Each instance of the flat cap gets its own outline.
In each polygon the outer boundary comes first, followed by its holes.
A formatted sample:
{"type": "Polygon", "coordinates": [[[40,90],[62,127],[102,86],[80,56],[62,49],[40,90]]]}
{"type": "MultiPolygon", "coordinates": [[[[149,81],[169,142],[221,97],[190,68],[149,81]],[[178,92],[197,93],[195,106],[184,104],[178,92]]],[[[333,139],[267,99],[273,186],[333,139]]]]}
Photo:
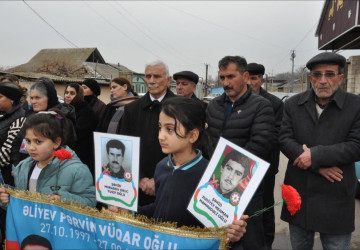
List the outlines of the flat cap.
{"type": "Polygon", "coordinates": [[[338,65],[343,68],[345,67],[346,62],[346,58],[343,56],[335,53],[329,52],[324,52],[317,55],[312,58],[307,62],[306,67],[311,70],[315,65],[321,64],[325,64],[338,65]]]}
{"type": "Polygon", "coordinates": [[[250,75],[264,75],[265,71],[265,67],[261,64],[254,63],[251,63],[247,64],[247,71],[248,71],[250,75]]]}
{"type": "Polygon", "coordinates": [[[198,75],[190,71],[180,71],[182,72],[175,73],[173,76],[174,80],[177,80],[179,78],[184,78],[189,80],[195,83],[196,84],[198,83],[199,77],[198,75]]]}

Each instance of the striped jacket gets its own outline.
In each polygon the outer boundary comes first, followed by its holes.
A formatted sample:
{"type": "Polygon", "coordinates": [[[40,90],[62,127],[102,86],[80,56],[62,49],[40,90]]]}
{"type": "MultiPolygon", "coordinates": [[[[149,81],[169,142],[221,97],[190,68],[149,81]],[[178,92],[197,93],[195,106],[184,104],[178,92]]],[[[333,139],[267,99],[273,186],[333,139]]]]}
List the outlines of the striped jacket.
{"type": "Polygon", "coordinates": [[[18,105],[10,111],[6,113],[0,114],[0,169],[6,184],[13,184],[13,179],[11,176],[11,169],[13,164],[16,165],[19,160],[18,153],[19,155],[19,148],[15,148],[13,147],[16,141],[21,139],[17,136],[25,121],[25,112],[21,105],[18,105]]]}

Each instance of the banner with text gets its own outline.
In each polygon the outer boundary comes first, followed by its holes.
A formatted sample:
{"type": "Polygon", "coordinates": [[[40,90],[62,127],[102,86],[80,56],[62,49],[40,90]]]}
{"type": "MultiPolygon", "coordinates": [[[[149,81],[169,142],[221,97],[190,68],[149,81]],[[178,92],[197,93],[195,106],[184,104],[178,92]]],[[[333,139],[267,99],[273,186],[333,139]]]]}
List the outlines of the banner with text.
{"type": "Polygon", "coordinates": [[[177,228],[171,224],[163,223],[161,224],[152,222],[146,218],[136,218],[131,215],[125,215],[115,214],[105,210],[99,212],[94,209],[73,204],[69,204],[58,202],[53,204],[46,201],[46,197],[38,194],[35,195],[24,191],[10,191],[10,202],[7,211],[6,232],[7,236],[6,249],[19,249],[22,243],[37,245],[44,241],[51,245],[52,249],[223,249],[227,247],[225,230],[217,229],[177,228]]]}

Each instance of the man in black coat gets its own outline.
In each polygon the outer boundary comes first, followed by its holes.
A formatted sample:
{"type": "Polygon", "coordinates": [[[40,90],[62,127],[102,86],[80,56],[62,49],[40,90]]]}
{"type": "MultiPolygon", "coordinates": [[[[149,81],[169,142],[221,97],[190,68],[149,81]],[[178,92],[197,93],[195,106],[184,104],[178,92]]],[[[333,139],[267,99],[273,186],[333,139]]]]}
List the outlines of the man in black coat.
{"type": "MultiPolygon", "coordinates": [[[[239,56],[227,56],[219,61],[220,79],[225,92],[224,94],[212,100],[209,104],[207,110],[207,121],[213,140],[213,145],[216,145],[220,136],[236,144],[263,159],[269,162],[269,153],[274,141],[275,122],[273,109],[269,101],[262,97],[253,93],[251,89],[247,84],[249,78],[249,74],[247,70],[247,63],[245,59],[239,56]]],[[[262,215],[247,220],[247,231],[243,238],[238,242],[245,249],[265,249],[265,244],[262,220],[262,215]]],[[[259,187],[244,213],[250,215],[263,208],[262,192],[262,188],[259,187]]]]}
{"type": "Polygon", "coordinates": [[[119,133],[125,135],[140,137],[140,179],[139,186],[140,190],[139,195],[139,205],[141,206],[154,202],[155,195],[154,171],[157,163],[166,156],[162,151],[158,139],[158,122],[161,109],[161,103],[168,98],[175,96],[168,88],[171,78],[167,65],[160,61],[156,61],[156,62],[146,65],[145,72],[145,79],[148,91],[143,97],[125,106],[123,116],[120,122],[120,128],[119,133]]]}
{"type": "MultiPolygon", "coordinates": [[[[264,82],[264,78],[265,68],[263,65],[255,63],[249,63],[247,67],[249,74],[249,84],[251,87],[253,92],[269,100],[272,106],[275,116],[275,136],[276,140],[274,142],[271,149],[270,162],[270,166],[263,181],[264,186],[263,201],[263,207],[271,207],[274,203],[274,196],[275,176],[278,172],[279,160],[280,148],[278,138],[279,133],[281,125],[282,118],[284,105],[282,101],[277,97],[269,93],[261,87],[264,82]]],[[[275,234],[275,217],[274,208],[270,208],[267,212],[263,214],[263,223],[265,236],[265,240],[267,249],[272,249],[272,245],[274,240],[275,234]]]]}
{"type": "Polygon", "coordinates": [[[182,72],[178,72],[173,75],[173,78],[176,82],[176,89],[177,95],[194,99],[200,102],[206,110],[207,104],[196,97],[195,93],[196,89],[196,86],[199,80],[199,76],[193,72],[191,71],[180,71],[182,72]]]}
{"type": "Polygon", "coordinates": [[[306,66],[310,71],[309,79],[313,88],[294,96],[287,100],[285,104],[283,120],[280,132],[281,151],[289,158],[284,183],[293,186],[300,194],[302,201],[301,208],[295,215],[291,216],[285,205],[282,210],[281,219],[289,223],[291,244],[293,249],[312,249],[314,241],[314,232],[319,232],[322,244],[324,249],[349,249],[352,231],[354,231],[355,199],[354,201],[356,178],[355,180],[354,162],[360,161],[360,97],[343,91],[339,86],[344,78],[344,68],[347,60],[342,56],[328,51],[317,55],[308,61],[306,66]]]}

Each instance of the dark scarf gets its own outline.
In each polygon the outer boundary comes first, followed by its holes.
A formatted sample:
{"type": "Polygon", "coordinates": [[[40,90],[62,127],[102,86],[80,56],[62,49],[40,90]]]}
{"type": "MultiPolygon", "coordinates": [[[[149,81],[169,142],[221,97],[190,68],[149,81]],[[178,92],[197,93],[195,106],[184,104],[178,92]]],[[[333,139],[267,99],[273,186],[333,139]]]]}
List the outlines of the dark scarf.
{"type": "Polygon", "coordinates": [[[111,97],[111,100],[110,105],[116,107],[116,111],[112,117],[107,130],[107,133],[110,133],[115,134],[117,130],[119,122],[124,112],[124,106],[126,105],[125,102],[129,100],[135,100],[139,98],[138,96],[134,96],[130,91],[125,98],[115,98],[111,97]]]}

